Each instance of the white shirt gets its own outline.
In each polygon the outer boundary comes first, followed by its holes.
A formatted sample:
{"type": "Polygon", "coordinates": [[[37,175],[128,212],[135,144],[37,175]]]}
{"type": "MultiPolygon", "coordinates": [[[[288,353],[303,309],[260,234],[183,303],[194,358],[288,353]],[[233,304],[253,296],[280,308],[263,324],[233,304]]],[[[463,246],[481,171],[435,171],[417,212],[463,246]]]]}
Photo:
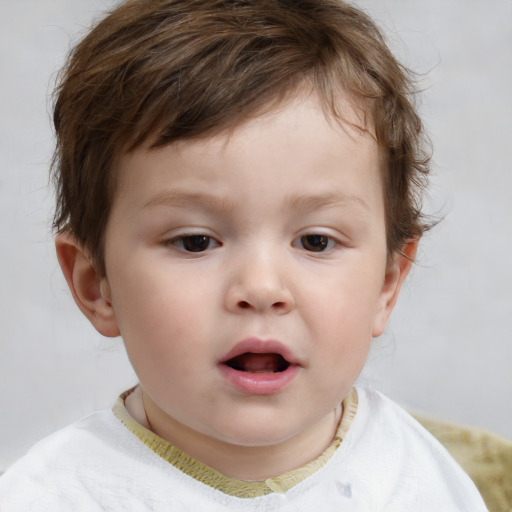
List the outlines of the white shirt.
{"type": "Polygon", "coordinates": [[[284,493],[275,492],[251,498],[243,498],[227,494],[200,481],[181,471],[149,448],[110,411],[97,412],[59,431],[40,442],[0,479],[0,511],[5,512],[112,511],[119,512],[166,511],[309,512],[313,511],[376,512],[483,512],[487,510],[473,483],[440,444],[400,407],[377,391],[357,387],[358,405],[354,419],[345,437],[332,457],[319,469],[284,493]]]}

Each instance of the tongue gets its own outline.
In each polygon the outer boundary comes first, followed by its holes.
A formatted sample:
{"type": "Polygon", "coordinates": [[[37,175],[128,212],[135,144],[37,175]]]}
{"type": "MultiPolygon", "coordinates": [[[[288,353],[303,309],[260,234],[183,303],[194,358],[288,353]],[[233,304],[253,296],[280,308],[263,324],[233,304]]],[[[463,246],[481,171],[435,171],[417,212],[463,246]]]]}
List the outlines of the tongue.
{"type": "Polygon", "coordinates": [[[282,371],[286,368],[287,364],[280,354],[265,354],[245,353],[231,360],[228,364],[235,369],[242,371],[254,373],[266,373],[282,371]]]}

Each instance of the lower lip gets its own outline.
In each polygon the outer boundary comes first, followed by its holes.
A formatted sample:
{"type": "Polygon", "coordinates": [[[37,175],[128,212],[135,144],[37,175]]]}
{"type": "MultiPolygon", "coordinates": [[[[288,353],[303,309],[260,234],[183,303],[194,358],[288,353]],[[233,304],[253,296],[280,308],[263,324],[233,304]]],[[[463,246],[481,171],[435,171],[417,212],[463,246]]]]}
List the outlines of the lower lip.
{"type": "Polygon", "coordinates": [[[281,372],[271,372],[253,373],[236,370],[224,364],[220,364],[219,369],[222,375],[227,382],[239,390],[249,394],[258,395],[269,395],[277,393],[286,387],[298,373],[299,369],[298,365],[291,365],[285,370],[281,372]]]}

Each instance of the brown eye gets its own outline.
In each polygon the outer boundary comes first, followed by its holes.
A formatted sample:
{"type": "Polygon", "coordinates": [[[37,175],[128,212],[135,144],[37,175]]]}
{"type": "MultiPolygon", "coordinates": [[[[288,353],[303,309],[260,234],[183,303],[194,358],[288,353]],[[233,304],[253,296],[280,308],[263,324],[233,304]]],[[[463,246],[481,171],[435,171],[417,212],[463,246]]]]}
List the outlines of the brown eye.
{"type": "Polygon", "coordinates": [[[212,241],[211,237],[203,235],[188,235],[190,236],[185,236],[176,241],[176,245],[181,245],[184,250],[190,252],[202,252],[206,250],[211,247],[212,241]]]}
{"type": "Polygon", "coordinates": [[[313,252],[321,252],[325,250],[329,246],[330,238],[324,235],[316,234],[312,234],[310,235],[306,235],[301,237],[300,241],[303,248],[308,251],[313,252]]]}

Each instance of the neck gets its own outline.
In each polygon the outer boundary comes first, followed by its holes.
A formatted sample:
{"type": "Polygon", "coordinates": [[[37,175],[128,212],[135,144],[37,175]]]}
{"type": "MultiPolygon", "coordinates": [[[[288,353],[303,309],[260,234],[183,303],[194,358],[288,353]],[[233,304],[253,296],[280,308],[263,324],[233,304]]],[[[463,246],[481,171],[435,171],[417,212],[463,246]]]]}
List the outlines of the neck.
{"type": "Polygon", "coordinates": [[[259,481],[278,476],[298,468],[317,458],[331,444],[340,422],[342,411],[341,405],[307,429],[296,434],[290,438],[276,444],[260,446],[248,446],[232,444],[191,429],[167,415],[157,407],[139,387],[126,399],[126,406],[131,415],[141,424],[179,449],[200,462],[231,478],[247,481],[259,481]]]}

